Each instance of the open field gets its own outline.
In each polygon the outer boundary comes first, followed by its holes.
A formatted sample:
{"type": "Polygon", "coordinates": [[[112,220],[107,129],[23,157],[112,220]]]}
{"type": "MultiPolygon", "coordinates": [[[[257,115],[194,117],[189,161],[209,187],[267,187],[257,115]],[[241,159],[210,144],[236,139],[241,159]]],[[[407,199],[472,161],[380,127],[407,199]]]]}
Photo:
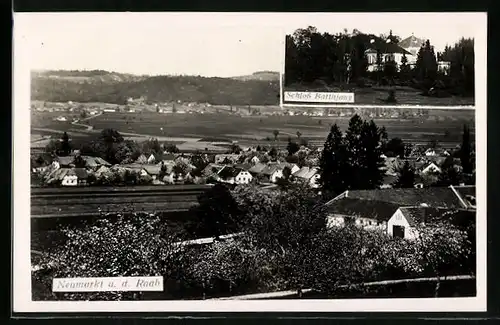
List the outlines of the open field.
{"type": "Polygon", "coordinates": [[[197,196],[205,191],[210,186],[200,186],[196,185],[192,186],[182,185],[184,186],[163,186],[131,187],[95,188],[91,187],[71,188],[33,188],[31,191],[31,217],[36,218],[56,216],[59,217],[68,216],[68,217],[98,214],[100,209],[105,212],[144,211],[148,212],[159,211],[179,211],[186,210],[197,203],[197,196]]]}
{"type": "MultiPolygon", "coordinates": [[[[181,150],[226,150],[220,143],[236,141],[243,146],[270,145],[286,146],[287,138],[297,139],[297,131],[301,132],[301,138],[306,139],[313,145],[322,145],[329,131],[331,125],[335,123],[343,130],[347,128],[350,116],[323,116],[319,117],[305,116],[242,116],[230,114],[162,114],[154,112],[144,112],[136,114],[122,113],[106,113],[83,122],[93,127],[93,130],[76,129],[69,123],[62,122],[50,124],[52,128],[42,129],[46,124],[37,124],[46,119],[35,119],[32,124],[33,133],[40,135],[48,135],[60,132],[67,131],[75,141],[82,141],[89,136],[94,136],[104,128],[115,128],[126,137],[136,140],[156,137],[161,141],[177,143],[181,150]],[[279,130],[278,140],[275,144],[273,131],[279,130]]],[[[425,144],[434,139],[447,146],[454,146],[460,143],[463,124],[469,124],[474,137],[474,110],[466,109],[447,110],[431,109],[426,116],[399,118],[373,118],[377,125],[386,127],[389,138],[399,137],[408,142],[421,144],[425,144]]],[[[360,114],[369,120],[369,109],[364,109],[360,114]]]]}
{"type": "MultiPolygon", "coordinates": [[[[461,97],[453,96],[441,98],[435,97],[423,96],[419,90],[409,87],[393,87],[397,102],[394,104],[411,105],[451,106],[458,105],[474,105],[475,101],[473,97],[461,97]]],[[[389,87],[369,87],[363,88],[355,87],[351,89],[338,89],[332,90],[331,88],[306,86],[296,84],[284,87],[284,92],[289,91],[302,91],[325,92],[354,92],[354,104],[377,105],[383,105],[385,100],[388,96],[389,87]]],[[[283,102],[286,104],[293,104],[293,102],[283,102]]]]}

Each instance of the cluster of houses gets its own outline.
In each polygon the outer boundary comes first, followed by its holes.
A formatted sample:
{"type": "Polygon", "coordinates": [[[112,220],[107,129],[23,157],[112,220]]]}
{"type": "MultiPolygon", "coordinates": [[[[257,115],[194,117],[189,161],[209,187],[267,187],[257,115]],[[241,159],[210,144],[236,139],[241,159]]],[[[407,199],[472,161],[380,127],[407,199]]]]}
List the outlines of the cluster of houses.
{"type": "MultiPolygon", "coordinates": [[[[69,186],[88,185],[89,178],[107,180],[107,184],[116,175],[125,175],[127,171],[142,179],[146,183],[157,185],[172,184],[219,182],[235,185],[255,183],[270,185],[278,183],[280,179],[295,179],[307,183],[313,188],[319,188],[318,181],[320,177],[318,165],[318,151],[302,148],[307,157],[302,164],[285,162],[282,156],[270,160],[269,153],[253,150],[242,152],[238,154],[220,154],[212,155],[208,154],[170,153],[166,152],[160,153],[142,154],[132,163],[113,165],[98,157],[80,156],[84,164],[75,165],[76,152],[69,156],[44,159],[51,162],[48,166],[46,163],[34,164],[32,172],[38,174],[43,174],[46,184],[69,186]]],[[[385,163],[385,175],[381,188],[391,188],[397,179],[399,171],[404,164],[408,163],[416,171],[415,187],[420,188],[428,187],[437,180],[441,171],[441,165],[451,155],[446,149],[429,149],[422,154],[412,158],[384,157],[385,163]]],[[[454,159],[457,166],[461,165],[458,159],[454,159]]]]}
{"type": "Polygon", "coordinates": [[[114,180],[118,174],[123,180],[125,173],[133,174],[148,183],[155,185],[174,184],[218,182],[235,185],[255,183],[268,185],[278,183],[281,178],[294,178],[308,183],[313,187],[318,187],[317,182],[319,171],[317,167],[304,166],[300,167],[294,163],[288,163],[277,159],[271,163],[267,152],[250,151],[237,154],[223,154],[211,155],[207,154],[169,153],[155,153],[148,155],[142,154],[132,163],[113,165],[101,158],[82,155],[76,152],[69,156],[58,157],[54,158],[48,157],[42,162],[32,161],[32,174],[43,175],[44,183],[48,185],[75,186],[89,185],[90,179],[97,180],[114,180]],[[75,163],[77,155],[81,158],[79,164],[75,163]],[[46,161],[52,161],[48,165],[46,161]]]}
{"type": "MultiPolygon", "coordinates": [[[[406,158],[392,157],[384,157],[385,163],[385,176],[383,182],[382,188],[390,188],[395,181],[397,180],[399,171],[406,162],[415,172],[415,182],[414,186],[418,188],[422,188],[430,186],[437,181],[439,176],[442,172],[442,165],[451,154],[449,150],[443,148],[435,149],[429,148],[421,155],[406,158]]],[[[460,159],[456,158],[453,158],[453,162],[458,170],[460,167],[460,159]]]]}
{"type": "Polygon", "coordinates": [[[346,191],[330,201],[326,203],[328,212],[327,223],[329,227],[341,226],[349,222],[365,229],[377,229],[385,232],[392,237],[398,237],[408,239],[418,238],[420,227],[424,225],[431,226],[443,221],[447,221],[459,227],[466,227],[476,221],[476,191],[474,185],[462,185],[460,186],[417,188],[365,190],[346,191]]]}

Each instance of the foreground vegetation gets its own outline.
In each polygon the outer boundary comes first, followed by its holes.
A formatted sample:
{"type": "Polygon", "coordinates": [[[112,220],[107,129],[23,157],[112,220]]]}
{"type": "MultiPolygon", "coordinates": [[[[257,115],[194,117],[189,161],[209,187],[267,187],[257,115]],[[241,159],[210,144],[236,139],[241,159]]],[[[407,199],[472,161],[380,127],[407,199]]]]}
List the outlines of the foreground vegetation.
{"type": "Polygon", "coordinates": [[[33,272],[33,299],[38,300],[73,299],[86,300],[172,299],[200,299],[212,297],[303,288],[313,288],[327,296],[334,297],[341,286],[362,282],[432,276],[475,274],[474,224],[455,226],[447,223],[437,226],[420,229],[421,236],[415,241],[389,238],[385,233],[366,230],[351,226],[329,229],[325,225],[326,212],[322,201],[312,192],[303,186],[293,187],[286,191],[268,193],[257,187],[238,187],[231,192],[218,184],[200,198],[200,205],[193,211],[198,218],[190,225],[185,225],[184,231],[202,236],[219,236],[225,233],[243,232],[242,236],[229,240],[216,240],[213,244],[186,246],[171,245],[180,237],[158,216],[136,213],[113,220],[103,219],[83,227],[67,227],[60,232],[63,245],[53,245],[42,253],[34,255],[32,263],[46,268],[33,272]],[[164,292],[52,293],[51,286],[53,277],[89,277],[94,276],[164,276],[164,292]]]}

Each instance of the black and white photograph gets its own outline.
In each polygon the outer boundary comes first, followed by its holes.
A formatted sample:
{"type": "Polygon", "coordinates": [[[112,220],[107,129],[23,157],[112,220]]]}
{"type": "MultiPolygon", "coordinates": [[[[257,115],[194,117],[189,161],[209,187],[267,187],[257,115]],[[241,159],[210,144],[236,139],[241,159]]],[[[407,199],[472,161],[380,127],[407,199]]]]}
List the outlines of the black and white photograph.
{"type": "Polygon", "coordinates": [[[459,14],[451,14],[444,33],[417,28],[396,12],[393,26],[383,13],[365,14],[363,21],[353,15],[350,20],[360,26],[354,31],[318,28],[323,20],[336,27],[351,14],[331,14],[314,19],[314,14],[200,13],[40,13],[15,15],[15,72],[16,98],[14,107],[15,153],[14,215],[15,301],[20,311],[485,311],[486,170],[486,14],[470,14],[468,29],[453,27],[459,14]],[[310,92],[324,96],[354,93],[354,106],[324,106],[332,100],[306,101],[309,105],[286,106],[287,91],[295,98],[310,92]],[[318,21],[318,27],[297,28],[307,21],[318,21]],[[417,105],[413,106],[384,106],[385,102],[417,105]],[[396,61],[392,75],[388,67],[396,61]]]}
{"type": "Polygon", "coordinates": [[[289,105],[304,103],[386,105],[474,106],[475,77],[474,58],[474,29],[469,28],[468,18],[441,13],[428,16],[424,14],[388,15],[375,19],[362,15],[356,19],[348,16],[336,16],[326,15],[309,19],[302,19],[303,23],[286,34],[284,80],[284,104],[289,105]]]}

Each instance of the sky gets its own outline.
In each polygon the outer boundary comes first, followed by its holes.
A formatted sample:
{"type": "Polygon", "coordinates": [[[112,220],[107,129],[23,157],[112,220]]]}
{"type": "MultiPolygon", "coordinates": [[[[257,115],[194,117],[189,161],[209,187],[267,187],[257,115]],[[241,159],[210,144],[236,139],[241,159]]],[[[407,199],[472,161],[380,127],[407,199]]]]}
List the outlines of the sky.
{"type": "Polygon", "coordinates": [[[406,38],[412,34],[420,38],[429,39],[437,51],[442,50],[446,44],[452,44],[462,37],[476,37],[478,32],[484,32],[477,27],[483,18],[481,14],[465,13],[430,14],[422,13],[376,13],[372,14],[334,13],[319,13],[315,14],[295,13],[284,14],[272,13],[93,13],[15,13],[14,18],[14,46],[21,46],[29,55],[32,70],[89,70],[98,69],[125,73],[155,75],[195,75],[227,77],[245,75],[258,71],[282,71],[284,56],[284,36],[309,25],[314,26],[321,32],[337,33],[347,28],[350,32],[355,28],[362,32],[376,34],[388,34],[390,29],[396,35],[406,38]]]}

